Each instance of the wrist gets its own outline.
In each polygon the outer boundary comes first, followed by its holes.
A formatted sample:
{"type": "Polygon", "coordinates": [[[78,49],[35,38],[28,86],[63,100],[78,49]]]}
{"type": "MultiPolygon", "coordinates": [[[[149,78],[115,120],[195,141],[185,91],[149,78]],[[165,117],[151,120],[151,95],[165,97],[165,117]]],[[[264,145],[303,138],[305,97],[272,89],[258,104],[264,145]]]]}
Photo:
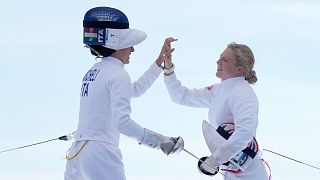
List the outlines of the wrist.
{"type": "Polygon", "coordinates": [[[174,72],[175,66],[172,62],[172,65],[170,69],[167,69],[165,66],[163,70],[164,70],[164,74],[168,76],[169,75],[173,74],[174,72]]]}
{"type": "Polygon", "coordinates": [[[155,61],[155,62],[159,67],[162,66],[163,60],[158,57],[155,61]]]}
{"type": "Polygon", "coordinates": [[[169,76],[175,73],[174,72],[174,71],[170,73],[164,73],[165,76],[169,76]]]}
{"type": "Polygon", "coordinates": [[[209,160],[209,157],[206,156],[201,158],[200,159],[198,162],[198,170],[202,173],[209,176],[213,176],[217,174],[219,170],[219,167],[217,166],[212,165],[209,160]]]}
{"type": "Polygon", "coordinates": [[[157,63],[157,66],[163,70],[165,67],[160,64],[159,66],[157,63]]]}
{"type": "Polygon", "coordinates": [[[212,155],[208,157],[207,161],[212,165],[215,167],[219,167],[220,164],[219,163],[216,157],[212,155]]]}

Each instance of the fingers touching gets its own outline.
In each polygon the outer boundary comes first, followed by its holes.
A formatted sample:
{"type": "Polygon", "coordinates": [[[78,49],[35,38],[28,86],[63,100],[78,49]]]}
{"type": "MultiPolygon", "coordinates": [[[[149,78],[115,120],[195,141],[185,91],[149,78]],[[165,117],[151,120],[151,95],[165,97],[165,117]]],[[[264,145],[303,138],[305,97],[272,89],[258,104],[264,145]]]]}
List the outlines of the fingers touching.
{"type": "Polygon", "coordinates": [[[158,65],[163,63],[165,61],[170,61],[170,65],[171,63],[172,54],[175,50],[175,48],[171,48],[171,43],[176,41],[179,40],[172,37],[167,37],[169,38],[166,38],[163,45],[159,56],[157,60],[156,61],[156,62],[158,65]]]}

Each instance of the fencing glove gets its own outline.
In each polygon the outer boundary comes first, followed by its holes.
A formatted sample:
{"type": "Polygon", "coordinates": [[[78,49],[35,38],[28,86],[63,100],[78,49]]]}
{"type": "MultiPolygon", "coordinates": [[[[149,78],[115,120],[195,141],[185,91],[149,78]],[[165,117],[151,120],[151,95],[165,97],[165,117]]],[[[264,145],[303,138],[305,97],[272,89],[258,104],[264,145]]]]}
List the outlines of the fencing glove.
{"type": "Polygon", "coordinates": [[[199,171],[204,174],[209,176],[213,176],[217,174],[219,170],[219,165],[215,160],[213,156],[208,157],[206,156],[207,157],[202,157],[198,162],[198,166],[197,166],[199,171]]]}
{"type": "Polygon", "coordinates": [[[143,144],[148,146],[152,148],[156,148],[158,149],[160,148],[163,153],[167,155],[170,155],[179,153],[184,147],[184,142],[182,138],[180,137],[176,137],[178,138],[165,136],[152,131],[145,128],[144,131],[144,136],[142,140],[139,144],[143,144]]]}

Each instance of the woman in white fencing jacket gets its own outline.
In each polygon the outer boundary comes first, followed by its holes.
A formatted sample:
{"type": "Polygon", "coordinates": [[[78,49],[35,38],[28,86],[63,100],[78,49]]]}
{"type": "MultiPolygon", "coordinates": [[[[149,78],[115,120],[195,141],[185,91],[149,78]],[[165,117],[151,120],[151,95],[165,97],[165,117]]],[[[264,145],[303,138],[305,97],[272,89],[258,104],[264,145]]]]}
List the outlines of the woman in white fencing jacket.
{"type": "Polygon", "coordinates": [[[179,104],[193,107],[208,108],[209,124],[205,120],[202,126],[205,139],[208,146],[212,154],[211,156],[202,158],[203,161],[198,161],[198,167],[201,172],[208,175],[215,175],[219,169],[226,175],[225,179],[240,180],[267,180],[271,179],[271,174],[269,173],[268,166],[262,158],[262,154],[256,140],[256,131],[258,123],[258,100],[250,84],[257,82],[257,77],[253,68],[255,60],[251,49],[246,45],[231,43],[227,47],[222,53],[217,62],[217,67],[216,76],[221,79],[221,82],[205,88],[191,89],[184,87],[177,78],[174,72],[174,66],[170,57],[165,60],[165,69],[164,80],[168,91],[173,101],[179,104]]]}
{"type": "Polygon", "coordinates": [[[166,39],[159,56],[146,72],[136,81],[132,83],[129,75],[124,68],[124,65],[129,63],[130,55],[134,50],[133,46],[138,44],[146,38],[146,34],[139,30],[129,28],[129,22],[125,14],[119,10],[109,7],[97,7],[91,9],[85,14],[83,24],[84,29],[83,38],[84,43],[90,50],[92,55],[102,59],[94,64],[83,77],[80,98],[80,107],[78,127],[75,137],[75,141],[72,146],[67,156],[67,163],[64,178],[66,180],[125,180],[125,176],[121,152],[119,148],[119,139],[120,133],[134,138],[141,144],[144,144],[153,148],[159,148],[167,155],[179,152],[183,147],[183,142],[182,138],[167,137],[142,127],[130,118],[131,109],[130,104],[131,98],[140,96],[147,90],[161,73],[163,69],[161,65],[165,56],[169,56],[174,50],[166,46],[170,43],[170,39],[166,39]]]}

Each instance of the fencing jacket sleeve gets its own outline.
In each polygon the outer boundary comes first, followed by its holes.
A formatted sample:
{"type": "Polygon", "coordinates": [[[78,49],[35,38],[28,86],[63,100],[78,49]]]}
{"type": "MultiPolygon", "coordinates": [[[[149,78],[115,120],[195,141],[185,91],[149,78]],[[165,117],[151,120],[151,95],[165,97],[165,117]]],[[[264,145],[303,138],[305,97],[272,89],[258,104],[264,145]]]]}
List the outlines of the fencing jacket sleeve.
{"type": "Polygon", "coordinates": [[[207,108],[209,107],[211,103],[210,98],[211,94],[210,90],[209,90],[205,88],[201,89],[189,89],[181,85],[181,81],[177,80],[175,73],[171,75],[167,76],[164,75],[164,81],[167,89],[171,98],[174,102],[182,105],[194,107],[207,108]]]}
{"type": "Polygon", "coordinates": [[[130,118],[131,108],[130,101],[132,97],[138,97],[144,93],[150,87],[160,74],[163,70],[154,62],[150,67],[138,80],[131,84],[131,79],[127,73],[123,73],[119,75],[118,79],[113,83],[113,87],[111,93],[112,101],[111,99],[112,112],[114,112],[114,118],[118,120],[118,128],[121,133],[130,137],[135,137],[140,143],[144,135],[144,128],[143,128],[133,120],[130,118]],[[130,91],[127,90],[130,89],[130,91]]]}
{"type": "Polygon", "coordinates": [[[160,74],[161,74],[162,70],[156,63],[153,63],[150,67],[138,80],[133,83],[132,82],[131,91],[131,97],[138,97],[145,93],[147,89],[151,86],[160,74]]]}
{"type": "Polygon", "coordinates": [[[121,133],[130,137],[134,137],[135,138],[140,142],[142,139],[144,134],[144,130],[141,126],[131,119],[130,115],[131,113],[131,104],[130,106],[131,100],[130,91],[127,90],[131,88],[131,80],[127,72],[123,71],[122,73],[119,73],[117,78],[112,84],[110,92],[111,100],[111,112],[113,112],[113,119],[115,119],[117,123],[118,129],[121,133]]]}

